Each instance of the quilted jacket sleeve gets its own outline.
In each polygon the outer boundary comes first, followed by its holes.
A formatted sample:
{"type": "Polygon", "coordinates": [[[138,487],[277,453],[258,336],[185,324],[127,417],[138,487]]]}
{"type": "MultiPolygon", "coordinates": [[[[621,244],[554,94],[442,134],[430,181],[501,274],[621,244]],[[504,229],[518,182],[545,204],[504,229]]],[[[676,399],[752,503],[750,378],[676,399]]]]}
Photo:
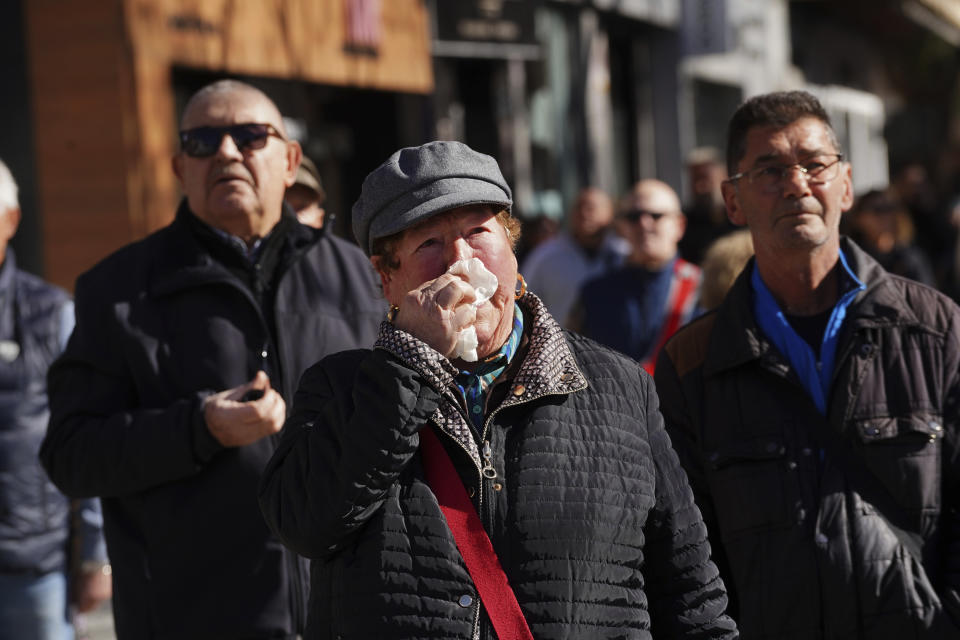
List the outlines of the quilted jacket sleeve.
{"type": "Polygon", "coordinates": [[[725,613],[727,596],[716,566],[711,560],[706,528],[696,505],[686,476],[666,432],[651,379],[644,375],[641,380],[645,390],[649,439],[656,476],[656,502],[646,524],[645,568],[653,634],[658,638],[738,638],[735,624],[725,613]]]}
{"type": "Polygon", "coordinates": [[[419,445],[418,431],[437,408],[440,396],[411,370],[384,350],[346,352],[328,357],[310,369],[302,377],[282,441],[262,476],[259,494],[260,506],[269,526],[287,546],[308,558],[324,558],[333,554],[376,513],[391,485],[413,457],[419,445]]]}

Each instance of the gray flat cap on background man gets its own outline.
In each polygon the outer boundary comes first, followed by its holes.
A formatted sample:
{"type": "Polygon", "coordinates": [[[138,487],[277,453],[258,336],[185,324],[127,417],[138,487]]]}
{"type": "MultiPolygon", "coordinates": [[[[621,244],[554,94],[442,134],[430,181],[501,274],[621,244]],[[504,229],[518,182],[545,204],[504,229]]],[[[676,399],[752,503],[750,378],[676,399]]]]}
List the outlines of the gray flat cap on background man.
{"type": "Polygon", "coordinates": [[[283,439],[264,473],[259,501],[269,525],[290,548],[312,559],[313,587],[306,638],[511,638],[736,638],[733,622],[723,614],[727,599],[706,543],[706,533],[683,473],[665,435],[651,379],[636,362],[561,329],[537,297],[525,289],[513,250],[520,224],[510,214],[511,192],[494,160],[457,142],[435,142],[398,151],[367,177],[353,212],[355,235],[371,256],[392,311],[371,348],[327,357],[304,374],[283,439]],[[477,571],[457,521],[465,517],[485,560],[503,569],[492,576],[477,571]],[[474,332],[475,354],[462,349],[461,337],[474,332]],[[460,502],[449,501],[451,489],[460,493],[460,502]]]}
{"type": "Polygon", "coordinates": [[[358,248],[324,231],[300,225],[283,202],[284,191],[293,183],[301,156],[298,144],[287,139],[278,107],[261,91],[237,81],[221,81],[203,88],[189,100],[182,117],[181,148],[172,163],[185,195],[173,224],[113,254],[78,279],[76,290],[77,326],[66,350],[49,373],[52,419],[41,457],[54,482],[70,496],[102,495],[109,552],[114,565],[116,630],[119,638],[292,638],[302,630],[308,581],[304,564],[267,530],[256,504],[256,488],[261,470],[274,449],[302,370],[327,354],[371,343],[386,309],[368,263],[358,248]]]}

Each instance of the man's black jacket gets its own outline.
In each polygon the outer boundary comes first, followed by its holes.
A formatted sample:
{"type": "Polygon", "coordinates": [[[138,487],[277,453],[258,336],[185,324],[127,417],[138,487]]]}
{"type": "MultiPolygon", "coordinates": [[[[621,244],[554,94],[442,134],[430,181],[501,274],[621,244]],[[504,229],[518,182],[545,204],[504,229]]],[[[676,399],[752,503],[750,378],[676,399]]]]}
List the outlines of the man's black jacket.
{"type": "Polygon", "coordinates": [[[841,245],[852,269],[866,287],[849,307],[838,345],[826,415],[819,413],[792,366],[758,327],[752,310],[751,261],[718,309],[678,331],[662,353],[655,373],[665,421],[710,531],[715,558],[732,596],[731,610],[746,640],[891,640],[960,638],[960,493],[960,308],[929,287],[886,273],[877,262],[846,239],[841,245]]]}
{"type": "Polygon", "coordinates": [[[343,349],[372,344],[385,310],[370,264],[356,246],[293,221],[289,210],[265,242],[258,264],[270,261],[272,277],[235,260],[225,266],[230,247],[182,205],[173,224],[113,254],[78,279],[76,290],[77,325],[63,356],[50,368],[49,383],[52,417],[40,457],[56,485],[70,496],[102,496],[108,549],[114,569],[114,610],[119,638],[258,638],[291,636],[301,627],[304,579],[298,562],[267,529],[257,507],[256,487],[261,471],[276,446],[276,436],[239,448],[225,449],[206,431],[200,405],[206,395],[247,382],[262,368],[289,404],[302,371],[323,356],[343,349]]]}

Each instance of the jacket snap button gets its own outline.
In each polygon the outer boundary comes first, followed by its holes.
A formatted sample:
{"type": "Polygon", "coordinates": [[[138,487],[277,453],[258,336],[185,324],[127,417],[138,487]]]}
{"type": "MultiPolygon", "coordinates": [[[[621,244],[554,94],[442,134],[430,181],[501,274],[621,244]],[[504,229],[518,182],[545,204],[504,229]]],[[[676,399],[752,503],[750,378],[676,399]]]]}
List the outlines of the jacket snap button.
{"type": "Polygon", "coordinates": [[[860,346],[860,352],[861,356],[865,357],[869,356],[872,351],[872,345],[868,343],[865,343],[860,346]]]}
{"type": "Polygon", "coordinates": [[[458,602],[460,606],[465,608],[471,606],[473,600],[471,596],[465,594],[460,596],[458,602]]]}
{"type": "Polygon", "coordinates": [[[520,384],[519,384],[514,387],[513,391],[513,395],[518,397],[524,394],[525,390],[525,389],[524,385],[520,384]]]}

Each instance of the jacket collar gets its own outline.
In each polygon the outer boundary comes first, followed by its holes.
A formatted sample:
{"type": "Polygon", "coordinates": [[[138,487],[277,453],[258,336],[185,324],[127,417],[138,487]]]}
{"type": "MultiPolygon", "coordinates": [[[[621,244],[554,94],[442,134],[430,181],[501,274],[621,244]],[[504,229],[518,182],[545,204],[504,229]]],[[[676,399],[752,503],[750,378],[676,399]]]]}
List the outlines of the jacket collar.
{"type": "MultiPolygon", "coordinates": [[[[507,372],[517,370],[509,391],[496,410],[530,401],[545,396],[571,393],[587,388],[587,381],[578,366],[562,329],[547,311],[538,297],[529,292],[517,301],[525,315],[524,330],[525,343],[518,355],[521,360],[518,369],[509,366],[507,372]]],[[[479,467],[480,463],[479,449],[470,428],[460,412],[452,408],[460,404],[454,380],[459,371],[447,358],[410,334],[385,321],[381,323],[379,336],[374,347],[391,353],[419,374],[427,384],[449,401],[440,405],[432,417],[433,421],[461,444],[479,467]]]]}
{"type": "MultiPolygon", "coordinates": [[[[774,356],[778,352],[759,328],[752,312],[752,299],[753,291],[750,280],[755,263],[752,257],[717,310],[713,336],[708,345],[704,375],[711,375],[757,359],[769,360],[772,366],[787,366],[775,363],[783,359],[774,356]]],[[[866,286],[856,297],[849,309],[843,334],[858,328],[919,324],[916,314],[898,295],[891,276],[869,255],[848,238],[841,237],[841,247],[852,270],[866,286]]]]}
{"type": "MultiPolygon", "coordinates": [[[[548,312],[539,297],[528,292],[518,302],[525,315],[525,335],[526,347],[521,354],[521,363],[514,380],[513,392],[504,404],[514,404],[545,395],[570,393],[586,387],[587,383],[577,364],[561,328],[548,312]]],[[[423,377],[429,385],[442,393],[455,386],[454,378],[460,372],[447,358],[410,334],[397,328],[385,320],[380,326],[379,335],[374,347],[390,352],[423,377]]]]}
{"type": "MultiPolygon", "coordinates": [[[[236,278],[222,262],[216,259],[198,238],[196,225],[206,225],[190,210],[185,198],[179,206],[175,219],[166,229],[166,241],[156,254],[149,289],[150,295],[161,296],[185,289],[217,282],[235,282],[236,278]]],[[[289,225],[286,238],[296,253],[318,242],[325,234],[323,230],[318,230],[298,224],[289,225]]],[[[283,216],[294,216],[293,212],[284,204],[283,216]]],[[[225,251],[231,249],[223,239],[225,251]]]]}

